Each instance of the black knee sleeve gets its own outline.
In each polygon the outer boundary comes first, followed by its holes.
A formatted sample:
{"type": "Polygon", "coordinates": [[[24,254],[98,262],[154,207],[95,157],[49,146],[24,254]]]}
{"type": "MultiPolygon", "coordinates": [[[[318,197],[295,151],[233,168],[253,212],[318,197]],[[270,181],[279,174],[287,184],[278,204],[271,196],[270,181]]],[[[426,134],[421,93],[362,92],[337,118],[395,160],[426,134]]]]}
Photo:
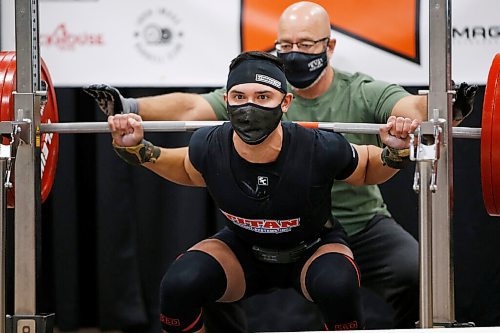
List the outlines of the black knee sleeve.
{"type": "Polygon", "coordinates": [[[332,330],[363,329],[364,325],[359,287],[359,274],[356,265],[350,258],[338,253],[328,253],[320,256],[312,262],[307,271],[305,279],[305,284],[308,292],[311,298],[319,307],[324,317],[327,329],[332,330]]]}
{"type": "Polygon", "coordinates": [[[161,314],[160,319],[163,329],[167,332],[195,332],[203,326],[202,305],[208,302],[214,302],[222,296],[226,289],[227,282],[225,273],[221,265],[212,256],[200,251],[188,251],[173,263],[163,278],[160,288],[160,302],[161,314]]]}

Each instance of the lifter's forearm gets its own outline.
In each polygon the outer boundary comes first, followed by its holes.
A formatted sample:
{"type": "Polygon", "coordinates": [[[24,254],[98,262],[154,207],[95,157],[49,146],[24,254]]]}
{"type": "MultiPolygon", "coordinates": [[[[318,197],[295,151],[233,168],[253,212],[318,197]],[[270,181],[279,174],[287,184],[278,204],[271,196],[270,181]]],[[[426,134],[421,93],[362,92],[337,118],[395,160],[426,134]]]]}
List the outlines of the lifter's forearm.
{"type": "Polygon", "coordinates": [[[213,120],[217,120],[215,113],[209,103],[200,95],[188,93],[171,93],[162,95],[139,98],[137,100],[139,108],[139,115],[145,120],[165,120],[198,121],[205,120],[209,121],[213,120]]]}
{"type": "Polygon", "coordinates": [[[375,146],[367,146],[368,155],[365,180],[365,184],[378,184],[382,183],[386,181],[396,174],[400,170],[389,167],[383,163],[381,156],[382,148],[375,146]]]}
{"type": "Polygon", "coordinates": [[[159,157],[154,164],[149,162],[142,164],[142,165],[162,177],[170,181],[180,185],[195,186],[200,186],[190,176],[185,167],[185,160],[188,150],[186,146],[182,148],[161,148],[161,152],[159,157]]]}

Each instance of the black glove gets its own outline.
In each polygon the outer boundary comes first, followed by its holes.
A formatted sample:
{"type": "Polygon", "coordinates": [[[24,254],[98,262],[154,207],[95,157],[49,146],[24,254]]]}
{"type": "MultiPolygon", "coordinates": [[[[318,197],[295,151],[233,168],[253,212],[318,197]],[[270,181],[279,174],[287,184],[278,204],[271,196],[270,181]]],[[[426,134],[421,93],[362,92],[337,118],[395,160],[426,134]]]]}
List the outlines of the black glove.
{"type": "Polygon", "coordinates": [[[124,98],[117,89],[111,86],[103,84],[94,84],[83,88],[83,91],[91,96],[95,99],[99,107],[107,116],[111,116],[120,113],[133,113],[138,114],[138,104],[136,99],[132,98],[124,98]]]}
{"type": "Polygon", "coordinates": [[[455,85],[453,81],[451,81],[457,94],[454,96],[453,109],[453,121],[461,121],[469,115],[473,110],[474,101],[475,97],[478,87],[477,85],[469,85],[463,81],[460,85],[455,85]]]}

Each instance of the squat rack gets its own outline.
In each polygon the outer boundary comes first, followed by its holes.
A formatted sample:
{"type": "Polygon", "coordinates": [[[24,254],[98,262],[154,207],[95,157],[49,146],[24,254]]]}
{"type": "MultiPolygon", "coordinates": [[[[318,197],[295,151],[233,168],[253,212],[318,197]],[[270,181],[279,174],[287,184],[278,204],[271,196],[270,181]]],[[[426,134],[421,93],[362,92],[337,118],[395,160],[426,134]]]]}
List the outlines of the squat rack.
{"type": "MultiPolygon", "coordinates": [[[[429,0],[429,60],[428,121],[422,123],[415,135],[430,138],[429,144],[416,152],[414,158],[417,162],[414,187],[419,193],[420,283],[420,328],[439,326],[456,326],[454,302],[454,283],[452,253],[452,204],[453,178],[451,60],[451,0],[429,0]]],[[[15,0],[16,67],[17,86],[14,98],[15,121],[0,127],[0,133],[11,134],[18,144],[15,153],[15,174],[24,176],[16,178],[15,194],[14,279],[14,315],[5,315],[5,214],[6,210],[5,187],[0,185],[0,262],[1,266],[0,283],[0,333],[49,333],[53,331],[53,314],[43,315],[37,314],[36,302],[37,250],[39,245],[41,201],[40,194],[40,110],[43,94],[40,87],[40,63],[38,9],[38,0],[15,0]],[[21,134],[17,133],[19,126],[23,127],[21,134]]],[[[13,154],[2,149],[0,153],[0,183],[4,185],[13,154]]]]}
{"type": "MultiPolygon", "coordinates": [[[[15,149],[4,155],[0,167],[2,194],[1,210],[2,222],[2,261],[5,261],[5,217],[6,205],[4,184],[9,181],[10,171],[11,158],[15,158],[14,169],[16,174],[23,177],[16,177],[14,223],[14,315],[5,315],[5,297],[2,301],[0,332],[37,333],[52,332],[53,328],[54,314],[41,315],[37,314],[36,303],[36,290],[37,271],[40,265],[39,258],[41,219],[40,171],[40,132],[39,134],[41,101],[44,94],[41,92],[38,8],[38,0],[15,0],[15,9],[16,76],[17,82],[14,98],[15,121],[11,123],[12,145],[15,149]]],[[[1,287],[5,296],[5,281],[1,280],[1,287]]],[[[2,266],[2,277],[4,277],[5,266],[2,266]]]]}
{"type": "Polygon", "coordinates": [[[420,327],[424,328],[436,326],[452,326],[455,322],[454,293],[454,278],[453,273],[451,227],[452,212],[453,176],[451,69],[451,1],[445,0],[430,0],[429,5],[429,81],[428,104],[428,121],[423,123],[420,128],[421,134],[435,137],[433,156],[423,156],[422,160],[417,160],[414,188],[419,191],[419,223],[420,303],[419,307],[420,327]],[[436,178],[438,174],[439,186],[436,186],[436,178]]]}

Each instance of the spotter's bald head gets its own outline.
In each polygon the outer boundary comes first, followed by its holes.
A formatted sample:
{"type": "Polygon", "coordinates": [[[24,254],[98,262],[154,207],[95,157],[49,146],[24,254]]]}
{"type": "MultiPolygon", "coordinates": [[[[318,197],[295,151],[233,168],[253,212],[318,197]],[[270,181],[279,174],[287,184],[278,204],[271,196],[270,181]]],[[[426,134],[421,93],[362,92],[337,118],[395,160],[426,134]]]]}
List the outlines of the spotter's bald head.
{"type": "Polygon", "coordinates": [[[300,1],[302,2],[295,3],[286,8],[280,17],[278,28],[278,40],[306,39],[310,39],[314,40],[328,36],[330,36],[330,19],[326,10],[321,6],[315,3],[307,1],[300,1]]]}

